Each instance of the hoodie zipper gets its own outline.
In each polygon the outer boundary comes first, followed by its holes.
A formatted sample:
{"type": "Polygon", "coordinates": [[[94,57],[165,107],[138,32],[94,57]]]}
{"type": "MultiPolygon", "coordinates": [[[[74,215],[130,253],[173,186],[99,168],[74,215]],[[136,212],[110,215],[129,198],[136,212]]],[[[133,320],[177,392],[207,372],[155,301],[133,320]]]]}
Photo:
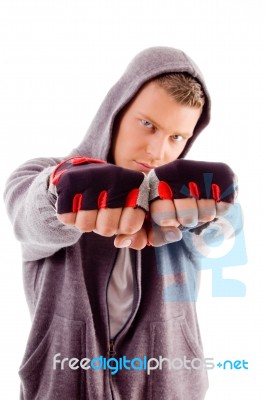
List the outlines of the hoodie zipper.
{"type": "Polygon", "coordinates": [[[109,343],[108,357],[111,358],[115,356],[116,354],[115,348],[114,345],[114,341],[112,338],[109,343]]]}
{"type": "MultiPolygon", "coordinates": [[[[108,353],[107,351],[108,357],[109,358],[113,358],[116,354],[117,344],[122,336],[128,331],[130,324],[131,326],[130,322],[135,315],[135,310],[137,306],[136,304],[136,306],[132,311],[130,316],[127,322],[124,327],[120,330],[114,338],[109,340],[108,353]]],[[[139,294],[139,288],[137,280],[137,271],[136,273],[137,267],[137,255],[136,253],[134,264],[134,278],[136,285],[136,296],[138,300],[139,294]]],[[[107,294],[109,282],[117,259],[117,257],[116,257],[110,274],[106,290],[106,298],[108,317],[108,325],[109,339],[110,337],[110,324],[108,307],[107,298],[107,294]]],[[[114,389],[112,385],[112,382],[110,370],[109,371],[109,382],[112,394],[114,397],[114,389]]]]}

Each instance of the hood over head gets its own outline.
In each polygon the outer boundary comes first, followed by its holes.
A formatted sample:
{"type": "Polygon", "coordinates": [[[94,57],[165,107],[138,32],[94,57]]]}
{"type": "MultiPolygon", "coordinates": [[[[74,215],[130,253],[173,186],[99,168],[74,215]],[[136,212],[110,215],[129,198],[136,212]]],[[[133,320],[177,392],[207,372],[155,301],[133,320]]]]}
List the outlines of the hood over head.
{"type": "Polygon", "coordinates": [[[115,118],[118,114],[138,92],[143,85],[152,79],[162,74],[174,72],[187,73],[199,81],[205,94],[205,102],[201,116],[194,130],[193,136],[189,139],[184,149],[179,158],[183,158],[187,153],[200,132],[210,122],[210,97],[201,72],[193,60],[182,51],[169,47],[152,47],[144,50],[139,53],[132,59],[124,73],[114,86],[108,92],[93,120],[84,138],[78,147],[71,152],[71,155],[81,155],[100,159],[107,160],[111,146],[112,134],[115,118]]]}

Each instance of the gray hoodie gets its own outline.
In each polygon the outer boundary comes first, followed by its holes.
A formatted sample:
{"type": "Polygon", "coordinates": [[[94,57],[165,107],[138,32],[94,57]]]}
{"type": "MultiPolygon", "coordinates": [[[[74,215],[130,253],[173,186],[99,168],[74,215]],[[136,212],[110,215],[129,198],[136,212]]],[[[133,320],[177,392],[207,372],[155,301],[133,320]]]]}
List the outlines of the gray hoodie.
{"type": "MultiPolygon", "coordinates": [[[[21,380],[21,399],[28,400],[82,399],[99,400],[123,399],[140,400],[148,399],[185,400],[203,400],[208,386],[207,373],[201,364],[204,358],[196,312],[197,278],[199,263],[192,245],[194,233],[188,230],[183,232],[183,240],[157,248],[147,247],[140,251],[130,250],[134,281],[134,298],[132,312],[128,321],[111,343],[110,339],[109,320],[106,292],[118,252],[113,243],[114,238],[106,238],[93,233],[82,233],[73,227],[62,225],[55,216],[55,197],[48,190],[48,178],[55,165],[63,158],[41,158],[28,161],[17,169],[9,178],[5,193],[7,208],[17,239],[21,241],[25,292],[32,319],[32,326],[19,372],[21,380]],[[109,362],[113,354],[116,358],[109,362]]],[[[199,133],[209,122],[210,99],[201,73],[193,61],[181,51],[166,47],[155,47],[143,51],[134,58],[121,78],[108,93],[82,142],[71,154],[93,157],[108,160],[114,121],[118,113],[135,95],[144,83],[156,76],[168,72],[187,72],[200,81],[206,95],[206,103],[199,121],[181,156],[184,157],[199,133]]]]}

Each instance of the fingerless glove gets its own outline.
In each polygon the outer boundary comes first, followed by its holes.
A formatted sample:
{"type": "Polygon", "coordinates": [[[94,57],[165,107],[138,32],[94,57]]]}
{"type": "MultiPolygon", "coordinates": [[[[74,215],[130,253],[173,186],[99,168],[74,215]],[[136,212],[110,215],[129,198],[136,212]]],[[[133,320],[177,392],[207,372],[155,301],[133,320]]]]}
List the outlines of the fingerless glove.
{"type": "Polygon", "coordinates": [[[237,192],[237,180],[235,175],[229,166],[223,163],[185,160],[180,159],[150,171],[148,176],[150,189],[149,201],[153,201],[157,199],[180,199],[192,197],[199,199],[213,199],[218,202],[222,201],[230,203],[233,203],[237,192]]]}
{"type": "Polygon", "coordinates": [[[112,164],[108,164],[104,161],[85,157],[72,157],[61,162],[52,173],[50,190],[56,194],[57,198],[56,208],[58,214],[73,212],[77,212],[80,210],[91,210],[103,208],[138,207],[148,211],[148,198],[149,192],[147,176],[144,173],[123,168],[112,164]]]}

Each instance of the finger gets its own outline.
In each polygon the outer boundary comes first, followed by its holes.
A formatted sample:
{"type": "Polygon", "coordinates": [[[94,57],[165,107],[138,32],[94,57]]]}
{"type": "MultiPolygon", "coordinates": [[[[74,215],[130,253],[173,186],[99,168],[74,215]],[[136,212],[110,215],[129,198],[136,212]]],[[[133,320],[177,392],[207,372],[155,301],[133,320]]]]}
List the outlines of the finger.
{"type": "Polygon", "coordinates": [[[174,203],[176,208],[177,219],[179,223],[185,227],[195,227],[198,223],[198,211],[197,202],[195,198],[187,198],[183,199],[174,199],[174,203]]]}
{"type": "Polygon", "coordinates": [[[110,237],[117,233],[120,219],[122,211],[122,208],[101,208],[98,212],[97,216],[95,229],[93,231],[103,236],[110,237]]]}
{"type": "Polygon", "coordinates": [[[128,235],[133,234],[137,232],[142,228],[145,218],[145,211],[139,208],[134,209],[130,207],[125,207],[127,208],[123,208],[119,222],[118,230],[117,234],[126,234],[128,235]]]}
{"type": "Polygon", "coordinates": [[[76,217],[76,213],[66,213],[62,214],[57,214],[57,219],[61,222],[66,225],[75,225],[76,217]]]}
{"type": "Polygon", "coordinates": [[[178,228],[174,227],[169,227],[165,228],[157,225],[152,227],[148,233],[148,241],[152,246],[157,247],[174,242],[178,241],[182,239],[182,233],[178,228]]]}
{"type": "Polygon", "coordinates": [[[144,248],[147,244],[147,236],[145,228],[141,228],[140,230],[132,235],[125,235],[123,234],[117,235],[114,241],[114,246],[118,248],[130,247],[131,249],[140,250],[144,248]]]}
{"type": "Polygon", "coordinates": [[[173,201],[171,200],[163,199],[165,200],[157,200],[151,203],[150,209],[150,213],[153,221],[158,225],[169,226],[178,226],[179,224],[177,220],[176,219],[176,211],[175,206],[173,201]]]}
{"type": "Polygon", "coordinates": [[[201,200],[197,200],[198,214],[198,221],[201,222],[209,222],[213,220],[216,216],[216,204],[215,200],[211,199],[199,199],[201,200]]]}
{"type": "Polygon", "coordinates": [[[95,227],[98,210],[80,210],[76,215],[75,225],[80,231],[85,232],[92,232],[95,227]]]}
{"type": "Polygon", "coordinates": [[[229,203],[221,201],[216,203],[216,217],[222,217],[227,216],[230,212],[230,211],[234,209],[234,204],[229,203]]]}

